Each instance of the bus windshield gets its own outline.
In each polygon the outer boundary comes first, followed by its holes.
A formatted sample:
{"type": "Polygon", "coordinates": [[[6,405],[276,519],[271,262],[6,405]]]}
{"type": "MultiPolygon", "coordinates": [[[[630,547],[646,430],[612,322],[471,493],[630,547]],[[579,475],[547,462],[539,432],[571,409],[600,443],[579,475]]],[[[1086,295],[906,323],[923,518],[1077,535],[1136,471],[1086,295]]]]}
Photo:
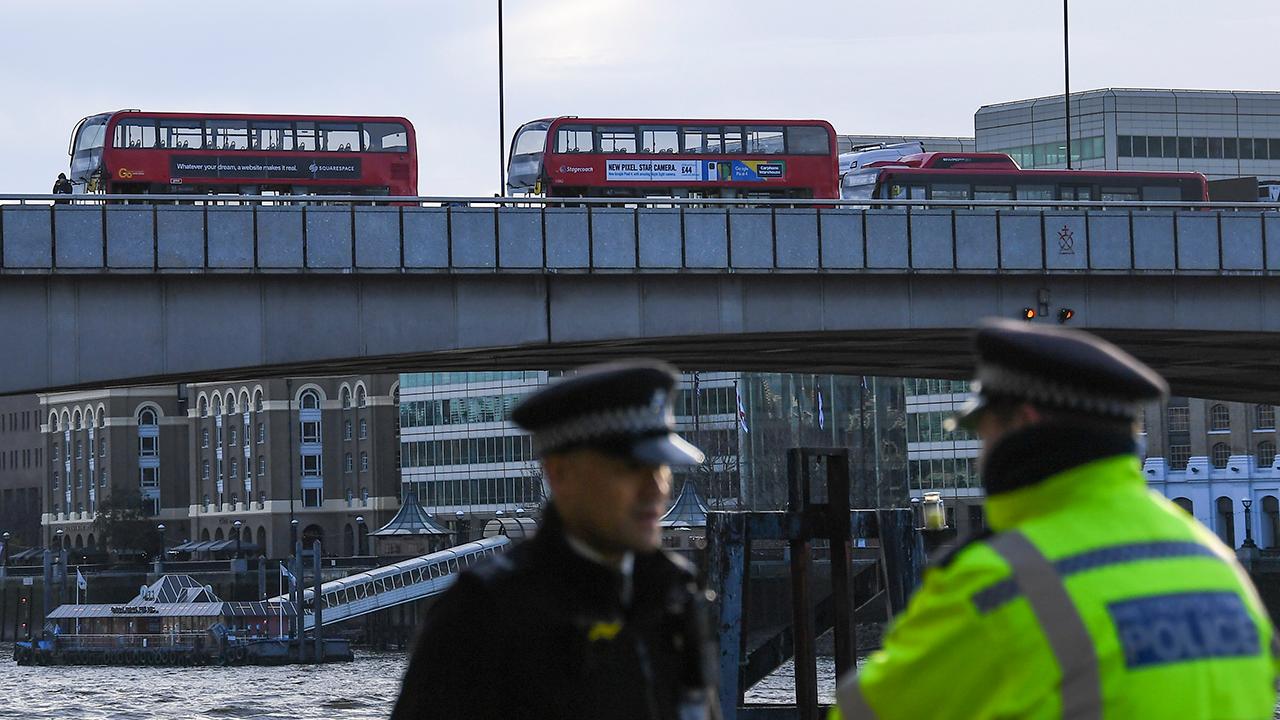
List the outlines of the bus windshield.
{"type": "Polygon", "coordinates": [[[86,118],[79,124],[71,142],[70,180],[76,184],[86,183],[101,165],[106,129],[110,115],[104,114],[86,118]]]}
{"type": "Polygon", "coordinates": [[[547,133],[550,124],[550,120],[540,120],[525,124],[518,130],[514,139],[508,166],[507,193],[536,193],[536,185],[541,173],[543,155],[545,150],[547,133]]]}
{"type": "Polygon", "coordinates": [[[841,195],[843,199],[870,199],[876,186],[880,171],[876,169],[868,169],[870,170],[850,172],[844,175],[841,187],[841,195]]]}

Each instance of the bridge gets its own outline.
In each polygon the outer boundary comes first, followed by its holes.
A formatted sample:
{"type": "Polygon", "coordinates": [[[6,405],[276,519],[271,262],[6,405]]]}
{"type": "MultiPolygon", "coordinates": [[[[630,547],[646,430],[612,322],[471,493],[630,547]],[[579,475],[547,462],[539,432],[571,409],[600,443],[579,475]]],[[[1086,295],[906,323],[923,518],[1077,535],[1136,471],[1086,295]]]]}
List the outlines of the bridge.
{"type": "Polygon", "coordinates": [[[51,196],[0,196],[0,212],[0,333],[10,351],[0,378],[0,394],[268,374],[441,369],[559,368],[616,356],[647,354],[701,369],[772,370],[962,377],[968,374],[967,331],[979,316],[1016,316],[1031,307],[1048,323],[1070,308],[1070,324],[1110,337],[1164,373],[1179,393],[1251,401],[1280,401],[1280,377],[1273,370],[1280,320],[1280,212],[1257,204],[1190,209],[1166,204],[884,202],[871,209],[830,202],[799,208],[785,201],[656,200],[621,206],[615,201],[562,203],[524,199],[383,198],[379,207],[274,197],[113,196],[50,206],[51,196]]]}
{"type": "MultiPolygon", "coordinates": [[[[451,586],[460,572],[483,559],[506,551],[512,543],[508,537],[501,535],[468,543],[321,584],[322,627],[440,594],[451,586]]],[[[313,629],[315,625],[314,589],[304,589],[303,594],[303,630],[313,629]]],[[[270,598],[268,603],[289,603],[292,599],[287,595],[270,598]]]]}

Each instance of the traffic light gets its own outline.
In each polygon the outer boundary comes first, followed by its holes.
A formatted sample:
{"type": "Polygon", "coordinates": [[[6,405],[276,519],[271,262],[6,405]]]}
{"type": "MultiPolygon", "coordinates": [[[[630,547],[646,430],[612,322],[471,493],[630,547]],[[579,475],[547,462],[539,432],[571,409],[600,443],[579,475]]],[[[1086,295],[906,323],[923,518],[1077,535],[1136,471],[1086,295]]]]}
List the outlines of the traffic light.
{"type": "Polygon", "coordinates": [[[1059,310],[1058,317],[1058,323],[1065,323],[1074,317],[1074,309],[1064,307],[1059,310]]]}
{"type": "Polygon", "coordinates": [[[1031,307],[1024,307],[1022,310],[1022,319],[1029,321],[1033,320],[1037,315],[1037,313],[1035,309],[1031,307]]]}

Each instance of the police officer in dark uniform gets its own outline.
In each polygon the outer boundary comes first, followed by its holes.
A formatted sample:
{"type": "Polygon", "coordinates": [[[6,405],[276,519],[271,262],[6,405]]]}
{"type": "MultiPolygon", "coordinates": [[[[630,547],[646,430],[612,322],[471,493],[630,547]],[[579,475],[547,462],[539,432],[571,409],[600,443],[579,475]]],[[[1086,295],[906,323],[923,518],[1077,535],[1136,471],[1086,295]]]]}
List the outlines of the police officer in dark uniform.
{"type": "Polygon", "coordinates": [[[1142,405],[1164,398],[1168,386],[1158,374],[1114,345],[1084,332],[1009,320],[986,322],[976,333],[977,367],[976,396],[958,419],[982,440],[981,468],[989,529],[932,564],[906,610],[894,622],[880,651],[837,687],[838,715],[850,719],[980,718],[1271,718],[1276,704],[1276,634],[1265,608],[1232,551],[1182,509],[1146,486],[1135,444],[1135,422],[1142,405]]]}
{"type": "MultiPolygon", "coordinates": [[[[52,189],[52,194],[73,194],[73,183],[66,177],[65,173],[59,173],[52,189]]],[[[61,200],[56,200],[54,204],[65,204],[69,201],[61,200]]]]}
{"type": "Polygon", "coordinates": [[[670,465],[700,463],[704,454],[675,434],[673,405],[678,377],[671,366],[647,361],[590,366],[528,397],[513,413],[513,421],[531,433],[551,495],[536,537],[467,572],[431,607],[405,676],[392,719],[428,718],[486,720],[579,718],[665,720],[719,717],[704,612],[705,598],[696,585],[694,570],[684,559],[661,550],[661,520],[672,490],[670,465]]]}

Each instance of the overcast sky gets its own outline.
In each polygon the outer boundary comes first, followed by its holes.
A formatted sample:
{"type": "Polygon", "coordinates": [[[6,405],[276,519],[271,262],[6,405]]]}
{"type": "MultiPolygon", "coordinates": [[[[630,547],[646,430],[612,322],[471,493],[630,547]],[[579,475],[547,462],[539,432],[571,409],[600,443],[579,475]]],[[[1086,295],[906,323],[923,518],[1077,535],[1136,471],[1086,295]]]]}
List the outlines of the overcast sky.
{"type": "MultiPolygon", "coordinates": [[[[266,0],[195,3],[160,1],[3,0],[0,30],[0,192],[48,192],[55,175],[67,167],[66,145],[75,122],[85,115],[125,107],[151,110],[402,115],[412,120],[419,134],[420,192],[427,195],[489,195],[498,189],[496,0],[362,0],[358,2],[266,0]]],[[[506,110],[508,136],[524,120],[557,115],[692,117],[826,118],[842,133],[973,135],[972,113],[982,104],[1060,93],[1062,85],[1062,5],[1054,0],[918,0],[908,3],[809,0],[505,0],[506,110]]],[[[1280,8],[1254,2],[1073,0],[1072,5],[1072,88],[1079,90],[1109,87],[1276,89],[1273,52],[1280,8]]]]}

